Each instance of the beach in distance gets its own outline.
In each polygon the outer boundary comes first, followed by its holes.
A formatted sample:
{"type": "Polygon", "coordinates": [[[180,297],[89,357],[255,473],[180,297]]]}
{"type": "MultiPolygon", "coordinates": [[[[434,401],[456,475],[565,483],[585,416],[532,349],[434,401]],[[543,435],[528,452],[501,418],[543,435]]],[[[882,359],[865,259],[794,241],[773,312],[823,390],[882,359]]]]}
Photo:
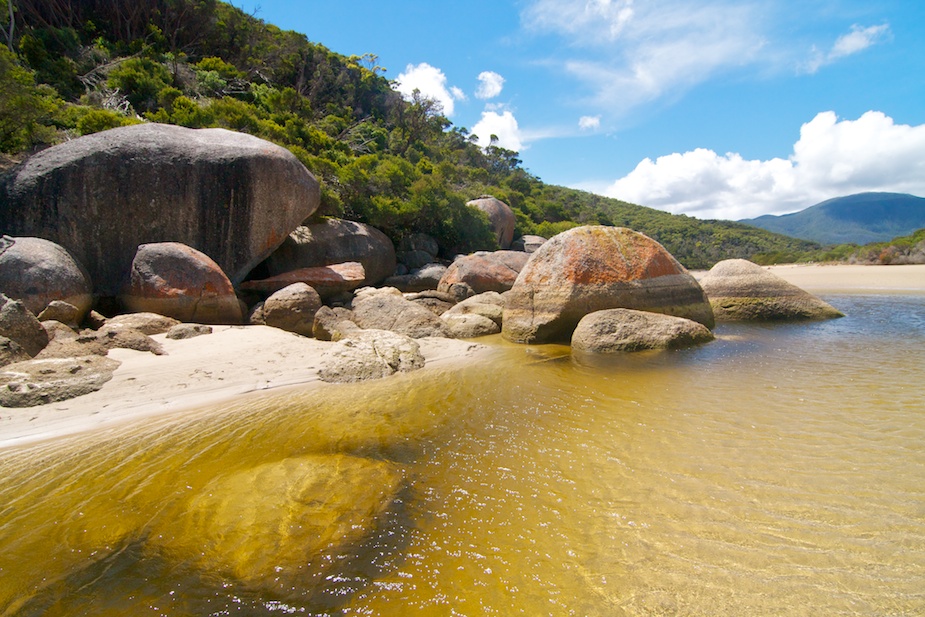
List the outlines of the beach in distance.
{"type": "MultiPolygon", "coordinates": [[[[112,379],[96,392],[65,401],[27,408],[0,408],[0,449],[116,425],[121,423],[213,405],[252,393],[292,386],[326,388],[317,375],[322,356],[331,344],[264,326],[215,326],[213,334],[184,340],[169,340],[163,335],[154,336],[167,353],[161,356],[125,349],[110,350],[109,356],[121,362],[112,379]]],[[[814,294],[925,293],[925,265],[881,266],[842,265],[784,265],[768,267],[771,272],[814,294]]],[[[491,346],[478,344],[477,340],[430,339],[419,340],[426,363],[424,370],[435,370],[478,361],[480,356],[491,352],[491,346]]]]}

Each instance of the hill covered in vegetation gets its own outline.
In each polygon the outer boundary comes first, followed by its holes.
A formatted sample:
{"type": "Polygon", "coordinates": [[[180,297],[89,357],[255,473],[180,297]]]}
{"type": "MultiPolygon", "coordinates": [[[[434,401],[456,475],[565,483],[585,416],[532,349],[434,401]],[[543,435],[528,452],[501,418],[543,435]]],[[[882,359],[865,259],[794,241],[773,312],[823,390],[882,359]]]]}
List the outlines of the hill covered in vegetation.
{"type": "Polygon", "coordinates": [[[417,95],[405,101],[384,77],[375,55],[343,56],[298,33],[279,29],[218,0],[81,0],[0,0],[0,115],[0,150],[14,162],[37,148],[125,124],[148,121],[170,123],[193,128],[218,127],[252,134],[288,148],[320,179],[323,203],[317,216],[336,216],[373,224],[397,242],[406,234],[423,231],[437,238],[445,258],[462,251],[495,248],[485,217],[464,202],[487,193],[511,204],[517,217],[517,234],[551,235],[581,224],[627,225],[656,239],[689,268],[705,268],[724,258],[801,254],[821,247],[735,222],[700,221],[542,182],[523,168],[517,153],[493,145],[481,149],[465,128],[452,126],[437,103],[417,95]]]}
{"type": "Polygon", "coordinates": [[[830,199],[795,213],[779,216],[767,215],[741,222],[779,233],[825,244],[861,244],[887,241],[893,238],[906,235],[925,226],[925,199],[908,194],[869,192],[830,199]]]}

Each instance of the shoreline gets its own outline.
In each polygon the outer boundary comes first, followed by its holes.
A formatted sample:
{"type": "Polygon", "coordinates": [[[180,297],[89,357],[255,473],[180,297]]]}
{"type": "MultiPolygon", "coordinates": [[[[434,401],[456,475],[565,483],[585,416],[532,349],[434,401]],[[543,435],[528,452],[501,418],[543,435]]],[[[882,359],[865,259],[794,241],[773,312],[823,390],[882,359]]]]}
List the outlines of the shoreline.
{"type": "MultiPolygon", "coordinates": [[[[125,349],[112,349],[108,356],[121,362],[110,380],[98,391],[68,400],[34,407],[14,408],[0,407],[0,450],[57,438],[221,404],[248,394],[293,387],[322,389],[331,385],[321,381],[317,374],[322,355],[332,344],[265,326],[213,326],[213,334],[182,340],[169,340],[164,334],[152,336],[168,353],[162,356],[125,349]]],[[[925,265],[874,266],[800,264],[765,267],[771,272],[811,293],[854,293],[925,294],[925,265]]],[[[425,371],[472,363],[491,352],[492,347],[480,344],[478,339],[459,340],[432,338],[418,340],[425,359],[425,371]]]]}
{"type": "MultiPolygon", "coordinates": [[[[296,387],[320,389],[338,385],[325,382],[318,377],[322,356],[333,344],[267,326],[250,325],[246,326],[212,326],[213,334],[174,341],[161,334],[151,337],[163,346],[166,354],[161,356],[127,349],[112,349],[107,356],[122,363],[100,390],[79,397],[38,406],[17,408],[0,407],[0,450],[113,427],[119,425],[218,405],[250,394],[296,387]]],[[[423,371],[436,370],[457,363],[474,362],[490,349],[474,340],[427,338],[417,340],[425,360],[423,371]]]]}

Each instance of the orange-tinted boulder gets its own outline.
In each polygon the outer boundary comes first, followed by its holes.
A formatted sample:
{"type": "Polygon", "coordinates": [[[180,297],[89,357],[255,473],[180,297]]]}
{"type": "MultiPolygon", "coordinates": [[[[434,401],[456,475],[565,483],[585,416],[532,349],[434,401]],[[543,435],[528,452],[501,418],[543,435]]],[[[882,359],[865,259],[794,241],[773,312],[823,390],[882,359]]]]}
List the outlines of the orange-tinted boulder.
{"type": "Polygon", "coordinates": [[[205,254],[181,243],[167,242],[140,245],[131,266],[130,278],[123,288],[119,300],[129,312],[149,312],[171,317],[180,321],[210,324],[240,324],[242,320],[242,309],[229,279],[217,264],[205,254]]]}
{"type": "Polygon", "coordinates": [[[714,322],[712,310],[701,287],[682,265],[657,242],[642,234],[625,228],[598,226],[586,226],[569,230],[552,238],[533,253],[508,294],[503,320],[503,336],[509,340],[522,343],[568,342],[578,322],[588,313],[613,308],[627,308],[683,317],[713,328],[714,322]]]}
{"type": "Polygon", "coordinates": [[[497,251],[495,252],[480,252],[462,257],[454,261],[447,269],[437,287],[438,291],[447,292],[454,283],[467,283],[477,295],[488,291],[502,292],[509,290],[529,258],[527,253],[512,251],[497,251]]]}
{"type": "Polygon", "coordinates": [[[366,276],[364,267],[357,261],[327,266],[301,268],[264,279],[245,281],[239,286],[242,290],[273,293],[295,283],[304,283],[312,288],[323,298],[333,296],[343,292],[354,290],[364,283],[366,276]]]}

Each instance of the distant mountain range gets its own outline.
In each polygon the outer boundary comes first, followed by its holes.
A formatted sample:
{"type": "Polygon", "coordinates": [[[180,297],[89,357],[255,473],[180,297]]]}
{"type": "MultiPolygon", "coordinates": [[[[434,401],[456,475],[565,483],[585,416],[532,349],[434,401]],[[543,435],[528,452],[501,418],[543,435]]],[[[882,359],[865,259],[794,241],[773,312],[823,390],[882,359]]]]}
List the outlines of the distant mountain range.
{"type": "Polygon", "coordinates": [[[815,241],[824,244],[863,244],[890,240],[896,237],[908,235],[917,230],[925,227],[925,198],[907,194],[889,193],[862,193],[827,200],[798,212],[779,216],[767,215],[739,222],[800,239],[815,241]]]}

